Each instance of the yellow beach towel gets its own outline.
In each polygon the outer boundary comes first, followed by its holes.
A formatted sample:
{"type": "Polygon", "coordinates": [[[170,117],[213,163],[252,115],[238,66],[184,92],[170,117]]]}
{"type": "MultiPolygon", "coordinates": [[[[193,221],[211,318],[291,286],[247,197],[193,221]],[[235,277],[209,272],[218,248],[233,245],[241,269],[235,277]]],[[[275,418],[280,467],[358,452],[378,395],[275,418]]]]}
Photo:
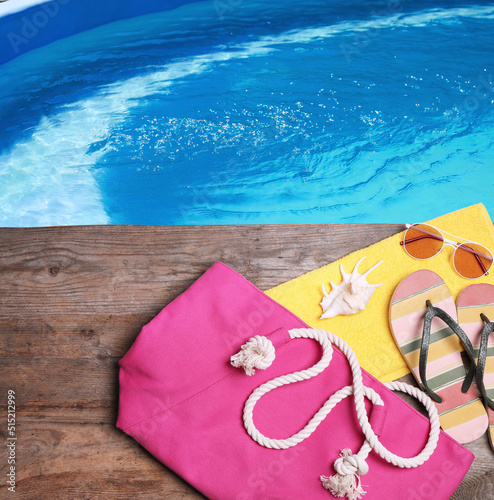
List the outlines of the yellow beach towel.
{"type": "MultiPolygon", "coordinates": [[[[459,276],[455,271],[452,262],[453,247],[445,246],[439,255],[425,261],[415,260],[407,255],[400,243],[404,236],[404,231],[370,246],[352,253],[341,259],[271,289],[265,293],[294,313],[312,327],[326,329],[336,334],[346,341],[354,350],[362,367],[382,382],[394,380],[410,372],[394,342],[388,325],[388,310],[391,297],[396,286],[409,274],[420,269],[431,269],[442,277],[456,299],[461,290],[472,283],[482,282],[494,284],[494,271],[485,277],[474,280],[468,280],[459,276]],[[321,320],[322,283],[330,291],[329,282],[341,283],[340,263],[347,274],[351,272],[360,258],[367,257],[360,265],[359,272],[363,273],[379,261],[385,261],[368,276],[368,282],[372,284],[382,283],[381,287],[377,288],[364,311],[358,314],[321,320]]],[[[482,244],[494,252],[494,228],[485,207],[481,204],[476,204],[429,221],[433,225],[448,232],[482,244]]],[[[404,221],[412,223],[426,221],[404,221]]]]}

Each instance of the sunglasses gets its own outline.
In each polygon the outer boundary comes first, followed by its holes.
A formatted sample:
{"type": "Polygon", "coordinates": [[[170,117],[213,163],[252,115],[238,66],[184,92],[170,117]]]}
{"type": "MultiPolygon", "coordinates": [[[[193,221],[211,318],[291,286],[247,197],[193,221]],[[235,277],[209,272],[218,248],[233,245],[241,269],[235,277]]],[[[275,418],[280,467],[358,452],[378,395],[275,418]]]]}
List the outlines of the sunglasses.
{"type": "Polygon", "coordinates": [[[400,243],[408,254],[415,259],[424,260],[430,259],[439,253],[445,245],[454,247],[453,264],[456,272],[461,276],[468,279],[475,279],[488,274],[493,262],[493,257],[491,252],[485,247],[475,242],[468,241],[454,235],[438,229],[428,224],[421,224],[406,224],[407,230],[405,233],[404,238],[400,243]],[[456,239],[464,240],[459,242],[444,237],[443,233],[456,239]]]}

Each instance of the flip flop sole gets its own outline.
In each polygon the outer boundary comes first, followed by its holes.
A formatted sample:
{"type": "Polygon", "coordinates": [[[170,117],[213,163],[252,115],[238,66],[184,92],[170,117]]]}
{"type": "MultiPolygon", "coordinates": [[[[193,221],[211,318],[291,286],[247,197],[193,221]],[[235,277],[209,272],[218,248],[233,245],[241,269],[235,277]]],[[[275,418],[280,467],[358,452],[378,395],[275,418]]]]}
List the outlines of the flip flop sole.
{"type": "MultiPolygon", "coordinates": [[[[470,339],[474,348],[475,359],[477,359],[480,345],[481,334],[484,324],[480,316],[481,313],[485,314],[490,320],[494,320],[494,285],[483,283],[468,286],[459,295],[457,301],[458,320],[462,328],[470,339]]],[[[484,377],[484,382],[487,395],[494,400],[494,335],[491,335],[488,340],[488,346],[484,377]]],[[[489,420],[489,430],[488,434],[490,446],[494,451],[494,411],[490,407],[486,407],[489,420]]]]}
{"type": "MultiPolygon", "coordinates": [[[[445,432],[461,443],[471,442],[480,437],[485,431],[488,425],[487,413],[472,385],[466,393],[461,393],[461,387],[466,374],[460,351],[458,338],[452,330],[435,316],[431,324],[431,334],[426,374],[429,387],[443,399],[442,403],[435,403],[438,410],[441,426],[445,432]]],[[[406,277],[396,288],[390,304],[389,315],[391,330],[395,341],[402,353],[407,364],[418,383],[422,387],[419,372],[419,359],[424,320],[427,308],[426,301],[430,300],[433,305],[442,309],[456,320],[456,307],[453,297],[441,277],[429,270],[419,270],[406,277]]]]}

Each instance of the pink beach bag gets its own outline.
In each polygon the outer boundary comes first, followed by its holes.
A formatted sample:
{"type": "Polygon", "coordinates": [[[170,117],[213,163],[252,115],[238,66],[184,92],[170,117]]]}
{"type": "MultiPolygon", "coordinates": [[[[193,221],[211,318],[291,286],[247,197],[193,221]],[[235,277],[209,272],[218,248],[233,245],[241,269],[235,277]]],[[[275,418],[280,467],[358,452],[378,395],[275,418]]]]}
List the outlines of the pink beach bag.
{"type": "Polygon", "coordinates": [[[298,318],[223,263],[216,263],[187,290],[168,305],[149,324],[145,325],[130,350],[119,362],[120,396],[117,426],[135,439],[159,460],[182,477],[210,499],[237,500],[312,500],[334,498],[365,499],[448,499],[459,485],[473,461],[473,454],[437,428],[383,384],[359,368],[347,346],[328,332],[310,329],[298,318]]]}

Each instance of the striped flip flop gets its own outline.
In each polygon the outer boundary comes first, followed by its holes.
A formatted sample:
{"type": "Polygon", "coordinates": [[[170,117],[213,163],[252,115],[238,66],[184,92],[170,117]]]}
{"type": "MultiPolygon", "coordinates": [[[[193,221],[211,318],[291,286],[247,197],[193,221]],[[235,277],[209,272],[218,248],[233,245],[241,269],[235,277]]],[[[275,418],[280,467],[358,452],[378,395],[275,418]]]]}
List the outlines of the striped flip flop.
{"type": "MultiPolygon", "coordinates": [[[[483,283],[468,286],[458,295],[457,303],[458,319],[461,327],[471,340],[474,350],[475,359],[478,361],[482,332],[486,323],[482,319],[481,314],[492,321],[494,320],[494,285],[483,283]]],[[[477,381],[479,390],[484,395],[494,401],[494,334],[489,335],[487,330],[484,335],[484,343],[486,345],[485,368],[482,379],[477,381]]],[[[484,402],[489,420],[489,428],[488,435],[490,446],[494,451],[494,409],[484,402]]]]}
{"type": "Polygon", "coordinates": [[[441,426],[446,433],[461,443],[471,442],[480,437],[488,428],[488,419],[484,407],[472,384],[465,393],[464,382],[467,376],[459,348],[459,339],[453,330],[440,317],[433,317],[430,326],[430,341],[428,351],[424,351],[427,362],[424,366],[425,387],[420,375],[420,357],[422,340],[427,312],[428,320],[439,309],[445,312],[451,324],[464,338],[472,357],[470,341],[456,324],[456,305],[451,293],[440,276],[429,270],[419,270],[406,277],[397,287],[391,300],[389,314],[391,330],[397,345],[400,349],[408,366],[422,389],[428,388],[439,401],[435,402],[439,415],[441,426]],[[429,300],[430,307],[426,304],[429,300]]]}

